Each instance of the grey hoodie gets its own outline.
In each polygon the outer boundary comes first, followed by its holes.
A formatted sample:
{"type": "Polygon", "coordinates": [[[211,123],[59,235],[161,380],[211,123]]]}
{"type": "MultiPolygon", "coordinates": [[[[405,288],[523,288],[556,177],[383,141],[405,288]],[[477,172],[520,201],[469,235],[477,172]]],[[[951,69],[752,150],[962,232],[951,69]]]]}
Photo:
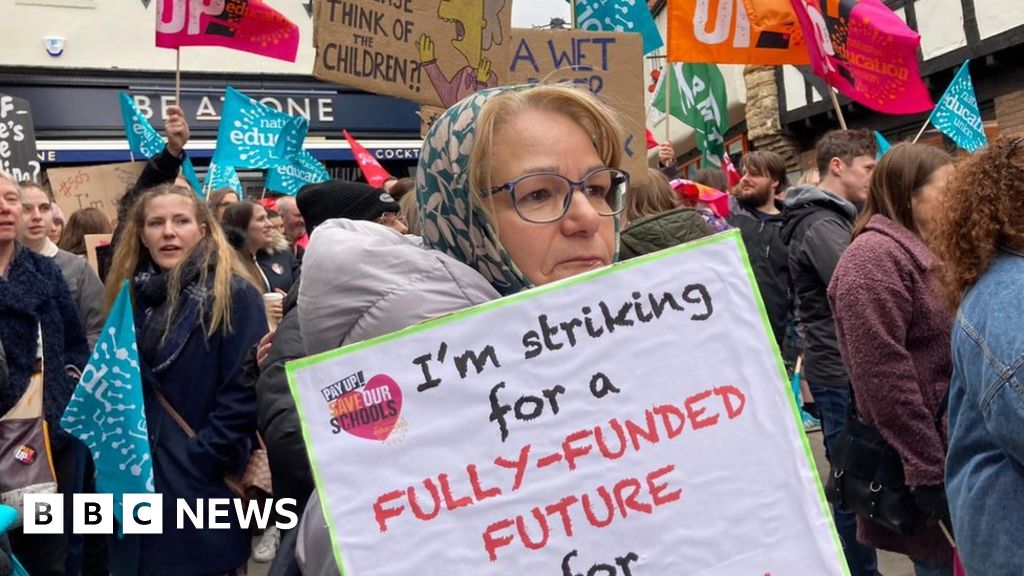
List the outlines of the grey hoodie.
{"type": "Polygon", "coordinates": [[[840,257],[849,244],[857,209],[851,202],[815,186],[801,186],[788,191],[785,200],[785,220],[782,231],[782,239],[789,247],[789,265],[792,284],[797,301],[797,319],[803,327],[805,340],[803,376],[810,382],[837,387],[849,386],[849,382],[838,346],[833,318],[827,297],[827,288],[840,257]]]}
{"type": "MultiPolygon", "coordinates": [[[[339,219],[328,221],[316,228],[305,253],[302,279],[299,290],[298,310],[301,334],[308,354],[314,354],[389,333],[431,319],[499,298],[499,294],[479,273],[446,254],[424,248],[420,238],[404,236],[389,228],[372,222],[339,219]]],[[[334,561],[333,548],[318,495],[315,491],[307,504],[299,529],[296,557],[305,576],[333,576],[339,573],[334,561]]]]}

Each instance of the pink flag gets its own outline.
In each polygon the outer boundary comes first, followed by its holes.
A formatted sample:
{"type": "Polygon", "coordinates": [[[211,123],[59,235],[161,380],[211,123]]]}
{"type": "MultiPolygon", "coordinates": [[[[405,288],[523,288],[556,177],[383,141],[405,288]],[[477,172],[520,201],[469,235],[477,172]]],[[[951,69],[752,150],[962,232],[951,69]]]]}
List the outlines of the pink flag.
{"type": "Polygon", "coordinates": [[[347,140],[351,148],[356,161],[368,183],[375,188],[380,188],[385,181],[393,178],[377,161],[374,157],[347,132],[347,130],[343,130],[343,134],[347,140]]]}
{"type": "Polygon", "coordinates": [[[889,114],[910,114],[928,111],[934,106],[919,73],[916,51],[921,37],[906,25],[894,12],[878,0],[791,0],[807,41],[813,72],[848,97],[870,109],[889,114]]]}
{"type": "Polygon", "coordinates": [[[157,0],[156,19],[156,46],[166,48],[178,48],[182,46],[221,46],[292,62],[296,60],[299,41],[299,27],[261,0],[157,0]]]}
{"type": "Polygon", "coordinates": [[[722,162],[722,168],[726,176],[730,189],[734,186],[739,183],[742,178],[741,174],[738,171],[732,161],[731,156],[727,153],[723,155],[722,162]]]}
{"type": "Polygon", "coordinates": [[[705,185],[686,179],[675,179],[670,182],[671,187],[677,195],[677,199],[698,200],[707,204],[715,215],[721,218],[728,218],[730,215],[728,194],[705,185]]]}

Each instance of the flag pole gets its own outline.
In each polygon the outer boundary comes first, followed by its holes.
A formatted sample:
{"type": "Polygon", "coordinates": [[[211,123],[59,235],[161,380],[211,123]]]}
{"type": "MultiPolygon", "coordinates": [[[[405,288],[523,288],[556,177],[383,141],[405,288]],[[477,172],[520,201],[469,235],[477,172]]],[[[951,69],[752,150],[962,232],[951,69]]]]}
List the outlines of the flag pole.
{"type": "Polygon", "coordinates": [[[180,93],[180,84],[181,80],[180,71],[180,48],[175,48],[176,54],[175,88],[175,105],[181,108],[180,93]]]}
{"type": "Polygon", "coordinates": [[[571,0],[571,19],[572,29],[575,30],[578,28],[577,13],[577,0],[571,0]]]}
{"type": "Polygon", "coordinates": [[[847,129],[847,125],[835,92],[831,84],[827,84],[828,90],[835,112],[837,113],[839,122],[841,129],[845,130],[847,129]]]}
{"type": "Polygon", "coordinates": [[[665,140],[671,143],[670,134],[670,127],[671,119],[670,108],[672,88],[669,84],[670,76],[674,70],[670,61],[666,58],[663,68],[667,76],[662,80],[665,91],[665,140]]]}
{"type": "Polygon", "coordinates": [[[911,143],[917,143],[919,139],[923,134],[923,133],[930,124],[931,115],[929,115],[925,122],[911,143]]]}

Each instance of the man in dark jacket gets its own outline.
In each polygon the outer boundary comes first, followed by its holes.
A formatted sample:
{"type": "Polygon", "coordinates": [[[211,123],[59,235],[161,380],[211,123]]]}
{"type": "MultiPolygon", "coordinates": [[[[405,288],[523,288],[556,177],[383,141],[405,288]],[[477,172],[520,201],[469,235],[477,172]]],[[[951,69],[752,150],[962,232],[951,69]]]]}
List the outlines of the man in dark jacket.
{"type": "MultiPolygon", "coordinates": [[[[849,244],[858,208],[867,199],[871,173],[875,164],[877,143],[869,130],[835,130],[824,135],[816,146],[817,166],[821,176],[819,187],[803,186],[787,192],[785,203],[785,215],[782,237],[789,247],[789,267],[797,304],[797,317],[804,330],[805,341],[803,374],[821,414],[822,427],[827,456],[833,452],[833,446],[843,428],[850,401],[850,386],[838,345],[834,321],[827,297],[827,288],[840,257],[849,244]]],[[[856,516],[847,510],[836,507],[833,512],[838,532],[843,541],[845,554],[853,576],[874,576],[877,572],[876,552],[856,541],[856,516]]]]}
{"type": "Polygon", "coordinates": [[[742,178],[734,197],[736,201],[728,224],[740,230],[771,325],[773,333],[780,350],[784,350],[783,346],[787,327],[793,312],[787,246],[780,236],[783,224],[782,203],[776,197],[788,187],[785,159],[781,155],[768,151],[755,151],[744,156],[741,164],[742,178]]]}

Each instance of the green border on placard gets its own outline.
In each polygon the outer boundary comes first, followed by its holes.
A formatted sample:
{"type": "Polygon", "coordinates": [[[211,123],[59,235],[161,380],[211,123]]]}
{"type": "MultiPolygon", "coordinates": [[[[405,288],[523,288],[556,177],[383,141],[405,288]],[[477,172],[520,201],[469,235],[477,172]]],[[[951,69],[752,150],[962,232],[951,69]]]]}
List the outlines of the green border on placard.
{"type": "MultiPolygon", "coordinates": [[[[772,333],[770,322],[740,232],[734,229],[664,250],[617,263],[612,266],[588,272],[488,302],[374,338],[286,363],[285,368],[290,391],[295,402],[299,417],[301,430],[317,489],[326,486],[312,446],[311,434],[296,381],[295,371],[415,334],[440,327],[551,292],[581,284],[625,270],[718,243],[733,242],[738,248],[762,321],[763,335],[775,352],[775,358],[786,396],[793,398],[787,372],[772,333]]],[[[830,512],[811,449],[796,402],[792,401],[791,413],[798,428],[808,464],[817,483],[817,490],[823,513],[828,524],[844,576],[850,576],[840,540],[830,512]]],[[[328,508],[326,498],[320,498],[320,503],[329,532],[331,548],[341,576],[347,576],[337,537],[338,532],[328,508]]]]}
{"type": "Polygon", "coordinates": [[[799,431],[801,440],[810,469],[816,482],[816,487],[823,513],[826,517],[844,576],[851,576],[844,554],[841,540],[838,534],[817,469],[809,439],[806,434],[800,409],[797,405],[781,353],[775,340],[768,315],[743,241],[738,231],[734,238],[740,251],[757,306],[758,306],[767,338],[770,342],[770,346],[775,352],[775,360],[781,376],[785,395],[792,399],[791,406],[791,412],[799,431]]]}

